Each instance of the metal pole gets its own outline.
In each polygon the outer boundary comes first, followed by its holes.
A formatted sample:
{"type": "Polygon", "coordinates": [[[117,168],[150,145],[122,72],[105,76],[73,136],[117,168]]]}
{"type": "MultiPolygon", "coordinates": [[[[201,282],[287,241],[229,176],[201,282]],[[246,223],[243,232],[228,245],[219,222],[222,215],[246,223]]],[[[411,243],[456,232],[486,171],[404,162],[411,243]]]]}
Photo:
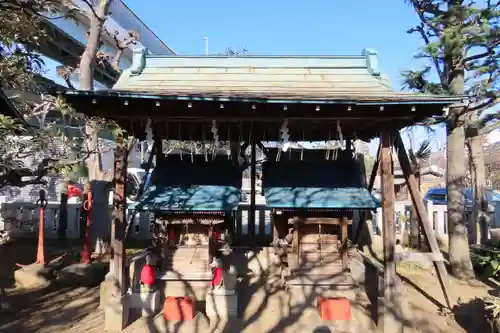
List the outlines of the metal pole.
{"type": "Polygon", "coordinates": [[[205,55],[208,56],[209,52],[209,50],[208,37],[204,37],[205,43],[205,55]]]}

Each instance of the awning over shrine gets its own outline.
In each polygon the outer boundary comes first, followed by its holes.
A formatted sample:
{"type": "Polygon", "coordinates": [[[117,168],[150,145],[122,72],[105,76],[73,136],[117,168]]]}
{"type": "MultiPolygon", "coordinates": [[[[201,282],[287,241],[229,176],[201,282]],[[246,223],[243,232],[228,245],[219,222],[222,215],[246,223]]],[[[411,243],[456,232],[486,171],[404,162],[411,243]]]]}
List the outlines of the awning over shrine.
{"type": "Polygon", "coordinates": [[[296,102],[303,103],[309,101],[328,103],[351,102],[358,104],[377,102],[440,103],[450,100],[450,97],[435,96],[396,91],[392,88],[388,78],[382,75],[378,67],[377,53],[372,50],[364,50],[360,56],[240,56],[233,57],[225,56],[147,56],[144,50],[138,49],[135,54],[132,67],[124,71],[112,90],[126,97],[127,93],[149,95],[159,95],[175,99],[228,101],[233,100],[250,100],[274,102],[296,102]]]}
{"type": "Polygon", "coordinates": [[[263,166],[263,189],[267,205],[274,208],[317,209],[374,209],[380,206],[379,201],[367,190],[363,175],[358,160],[339,159],[335,160],[292,161],[282,160],[278,162],[272,161],[265,162],[263,166]]]}
{"type": "Polygon", "coordinates": [[[212,160],[212,156],[208,156],[209,161],[205,161],[204,157],[196,156],[191,160],[191,155],[185,155],[181,161],[178,156],[172,156],[159,162],[151,175],[151,183],[137,202],[129,206],[130,208],[145,211],[183,211],[187,212],[204,211],[230,211],[236,208],[241,201],[241,170],[229,160],[221,158],[212,160]]]}
{"type": "Polygon", "coordinates": [[[387,77],[382,74],[377,64],[377,54],[372,50],[364,50],[361,56],[165,56],[148,55],[145,50],[137,50],[134,54],[132,67],[123,71],[113,89],[97,91],[60,91],[77,111],[88,115],[113,119],[124,129],[136,137],[144,138],[147,119],[152,119],[156,135],[170,139],[203,141],[211,138],[210,128],[216,120],[220,140],[237,141],[253,137],[260,141],[280,141],[279,128],[286,118],[292,133],[291,141],[312,141],[335,140],[330,135],[332,129],[341,126],[344,136],[357,138],[367,141],[379,135],[381,129],[398,130],[432,117],[441,117],[448,106],[461,100],[461,96],[439,96],[397,91],[393,89],[387,77]]]}
{"type": "Polygon", "coordinates": [[[380,203],[366,188],[358,187],[336,188],[310,187],[270,187],[265,189],[266,202],[269,207],[276,208],[314,209],[375,209],[380,207],[380,203]]]}

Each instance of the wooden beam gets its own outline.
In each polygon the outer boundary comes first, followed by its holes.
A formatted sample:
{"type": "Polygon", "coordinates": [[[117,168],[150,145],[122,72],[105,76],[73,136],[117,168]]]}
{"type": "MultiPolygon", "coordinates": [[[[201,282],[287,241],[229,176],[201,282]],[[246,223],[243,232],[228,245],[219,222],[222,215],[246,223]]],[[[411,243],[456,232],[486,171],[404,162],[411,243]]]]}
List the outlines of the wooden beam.
{"type": "MultiPolygon", "coordinates": [[[[418,188],[418,184],[412,170],[410,162],[404,146],[404,144],[399,132],[395,132],[395,147],[397,151],[400,164],[402,170],[406,181],[413,205],[416,209],[416,213],[420,224],[424,232],[427,241],[431,249],[432,253],[441,253],[439,248],[431,222],[430,222],[422,196],[418,188]]],[[[450,300],[448,288],[447,272],[443,261],[435,261],[434,264],[442,290],[448,307],[451,309],[452,307],[450,300]]]]}
{"type": "Polygon", "coordinates": [[[381,177],[382,203],[383,226],[384,278],[384,297],[386,304],[391,304],[395,293],[396,277],[395,252],[395,234],[394,211],[394,203],[395,199],[394,184],[393,167],[391,151],[391,137],[388,131],[382,132],[381,139],[380,173],[381,177]]]}
{"type": "Polygon", "coordinates": [[[409,252],[411,253],[397,253],[396,256],[396,261],[400,262],[404,261],[405,262],[419,262],[423,263],[436,262],[444,262],[445,260],[442,254],[443,253],[415,253],[409,252]]]}
{"type": "Polygon", "coordinates": [[[117,138],[116,143],[114,173],[114,187],[113,210],[113,222],[111,232],[112,251],[113,271],[113,283],[115,287],[115,296],[120,296],[124,295],[127,289],[125,275],[125,238],[126,216],[126,209],[127,207],[126,196],[127,156],[128,158],[127,146],[122,138],[117,138]]]}
{"type": "Polygon", "coordinates": [[[297,268],[300,264],[300,223],[301,219],[297,216],[294,220],[293,236],[292,245],[292,251],[295,255],[293,259],[297,268]]]}
{"type": "MultiPolygon", "coordinates": [[[[344,218],[315,218],[303,217],[305,218],[301,219],[299,223],[303,225],[312,224],[336,225],[340,225],[344,222],[344,218]]],[[[288,219],[288,224],[292,224],[296,223],[295,218],[292,218],[288,219]]],[[[347,220],[346,223],[348,224],[352,224],[352,220],[347,220]]]]}

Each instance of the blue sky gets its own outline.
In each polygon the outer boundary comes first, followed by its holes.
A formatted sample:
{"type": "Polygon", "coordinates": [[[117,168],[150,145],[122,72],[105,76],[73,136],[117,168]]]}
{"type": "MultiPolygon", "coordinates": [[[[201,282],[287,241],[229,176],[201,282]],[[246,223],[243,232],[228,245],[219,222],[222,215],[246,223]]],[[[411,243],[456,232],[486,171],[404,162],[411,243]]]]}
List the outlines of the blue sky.
{"type": "MultiPolygon", "coordinates": [[[[409,68],[418,69],[422,63],[412,58],[422,44],[417,35],[410,35],[405,32],[417,24],[417,18],[411,7],[404,0],[376,1],[371,0],[343,1],[321,0],[311,1],[257,0],[245,2],[238,2],[225,0],[211,1],[192,0],[182,1],[148,0],[125,0],[125,2],[167,45],[180,54],[204,54],[205,50],[204,36],[209,38],[209,53],[219,53],[224,51],[226,47],[241,48],[246,47],[251,54],[274,55],[359,55],[364,48],[373,48],[379,52],[379,66],[391,79],[395,89],[401,89],[400,71],[409,68]]],[[[445,133],[442,127],[437,129],[434,141],[443,141],[445,133]]],[[[429,135],[423,131],[417,131],[416,135],[417,141],[429,135]]],[[[435,149],[441,144],[433,143],[435,149]]]]}
{"type": "MultiPolygon", "coordinates": [[[[412,58],[418,52],[421,42],[417,35],[407,35],[406,31],[416,25],[418,21],[411,7],[402,0],[380,1],[367,0],[349,1],[329,1],[323,0],[309,1],[259,0],[244,2],[237,2],[225,0],[213,1],[188,0],[182,1],[147,0],[148,6],[141,0],[125,0],[126,4],[168,45],[179,54],[204,54],[205,50],[204,36],[209,38],[209,53],[223,52],[226,47],[241,48],[246,47],[250,53],[268,55],[359,55],[364,48],[373,48],[379,52],[379,66],[391,79],[395,89],[401,89],[400,71],[411,67],[418,68],[420,64],[412,58]]],[[[435,149],[442,145],[437,141],[443,141],[445,133],[442,127],[437,129],[433,143],[435,149]]],[[[416,137],[417,142],[428,135],[425,132],[417,130],[416,137]]],[[[372,142],[370,151],[376,151],[377,142],[372,142]]]]}

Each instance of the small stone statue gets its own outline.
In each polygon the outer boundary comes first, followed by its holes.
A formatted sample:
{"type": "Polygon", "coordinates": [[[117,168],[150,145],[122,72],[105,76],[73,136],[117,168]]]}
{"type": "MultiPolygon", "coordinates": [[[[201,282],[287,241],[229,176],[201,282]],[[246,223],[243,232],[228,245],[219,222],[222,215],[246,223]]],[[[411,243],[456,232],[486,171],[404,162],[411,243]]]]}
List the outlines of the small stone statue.
{"type": "Polygon", "coordinates": [[[237,279],[237,275],[235,267],[231,265],[228,270],[224,270],[222,261],[218,258],[214,257],[214,258],[210,266],[213,272],[213,276],[211,285],[214,293],[226,294],[235,292],[236,285],[237,279]]]}
{"type": "Polygon", "coordinates": [[[155,290],[156,280],[156,273],[155,269],[156,263],[156,256],[152,253],[148,253],[146,257],[145,263],[141,271],[140,280],[140,288],[141,292],[152,292],[155,290]]]}

